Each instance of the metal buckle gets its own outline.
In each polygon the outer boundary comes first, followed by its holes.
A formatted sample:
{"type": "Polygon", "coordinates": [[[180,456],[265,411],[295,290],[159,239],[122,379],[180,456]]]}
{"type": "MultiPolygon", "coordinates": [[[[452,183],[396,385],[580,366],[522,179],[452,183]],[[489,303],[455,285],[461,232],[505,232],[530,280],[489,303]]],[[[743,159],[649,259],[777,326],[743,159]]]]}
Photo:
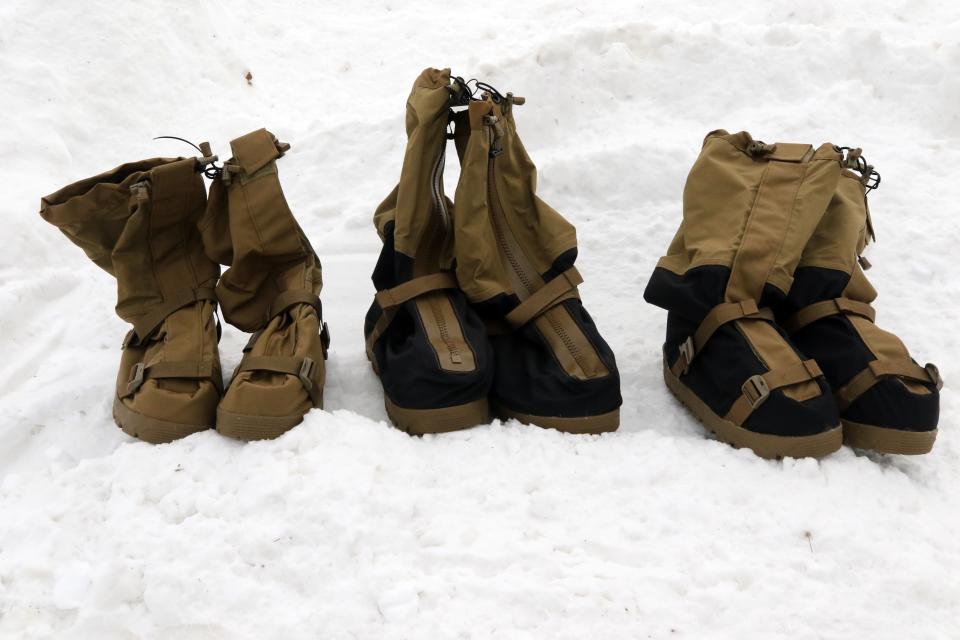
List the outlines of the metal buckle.
{"type": "Polygon", "coordinates": [[[930,377],[931,381],[936,387],[938,391],[942,389],[943,385],[943,380],[938,368],[935,364],[931,363],[927,363],[924,368],[927,372],[930,377]]]}
{"type": "Polygon", "coordinates": [[[770,395],[770,390],[768,384],[762,375],[753,375],[742,386],[742,392],[747,399],[752,409],[755,409],[763,403],[770,395]]]}
{"type": "Polygon", "coordinates": [[[140,362],[135,365],[131,371],[131,375],[128,381],[126,391],[128,395],[132,394],[138,390],[142,385],[144,381],[145,370],[145,366],[143,362],[140,362]]]}
{"type": "Polygon", "coordinates": [[[695,354],[695,345],[691,336],[688,336],[684,342],[680,344],[679,351],[680,357],[683,358],[684,365],[682,373],[686,374],[693,359],[695,354]]]}
{"type": "Polygon", "coordinates": [[[305,357],[298,373],[298,377],[303,385],[308,391],[313,389],[314,383],[312,376],[315,364],[315,363],[310,357],[305,357]]]}

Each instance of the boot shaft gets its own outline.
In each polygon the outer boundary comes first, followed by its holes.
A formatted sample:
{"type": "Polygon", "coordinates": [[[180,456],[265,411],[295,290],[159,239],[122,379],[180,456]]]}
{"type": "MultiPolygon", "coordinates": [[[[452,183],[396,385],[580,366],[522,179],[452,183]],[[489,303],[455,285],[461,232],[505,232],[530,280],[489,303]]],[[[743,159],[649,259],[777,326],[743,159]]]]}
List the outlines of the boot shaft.
{"type": "Polygon", "coordinates": [[[707,135],[701,152],[688,177],[683,193],[683,221],[667,252],[657,265],[681,276],[695,268],[707,265],[718,265],[731,269],[724,293],[725,301],[759,300],[766,285],[771,285],[785,295],[792,283],[792,277],[804,248],[831,200],[841,171],[841,154],[828,143],[814,149],[811,145],[780,143],[769,145],[756,141],[746,132],[731,134],[720,129],[707,135]]]}
{"type": "Polygon", "coordinates": [[[124,165],[105,173],[70,185],[42,199],[41,216],[57,227],[98,265],[117,279],[118,300],[116,310],[120,317],[133,324],[139,338],[145,337],[168,315],[182,306],[198,299],[211,299],[213,287],[219,274],[219,267],[205,255],[196,225],[205,208],[206,194],[198,162],[195,158],[163,159],[159,158],[124,165]]]}
{"type": "Polygon", "coordinates": [[[399,183],[377,209],[374,215],[374,223],[382,240],[389,236],[394,248],[389,264],[381,265],[380,276],[386,282],[399,282],[449,268],[451,263],[451,217],[452,204],[444,192],[443,178],[446,159],[446,134],[450,109],[450,70],[427,68],[417,77],[407,100],[405,125],[408,138],[399,183]]]}
{"type": "Polygon", "coordinates": [[[296,303],[307,303],[315,306],[323,283],[320,262],[290,209],[282,191],[276,162],[289,147],[263,128],[231,141],[232,158],[225,163],[221,175],[211,184],[208,202],[200,224],[204,247],[211,259],[228,266],[217,286],[217,294],[225,320],[243,330],[253,332],[262,328],[285,306],[296,303]]]}

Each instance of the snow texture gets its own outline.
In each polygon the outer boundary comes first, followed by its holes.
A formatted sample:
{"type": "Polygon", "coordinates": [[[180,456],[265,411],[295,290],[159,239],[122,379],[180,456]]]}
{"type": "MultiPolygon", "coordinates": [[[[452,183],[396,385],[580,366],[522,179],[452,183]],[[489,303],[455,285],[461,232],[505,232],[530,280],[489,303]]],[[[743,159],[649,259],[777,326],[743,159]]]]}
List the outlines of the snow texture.
{"type": "MultiPolygon", "coordinates": [[[[948,1],[806,2],[482,2],[140,2],[7,0],[0,7],[0,150],[2,246],[0,253],[0,638],[317,638],[691,638],[789,638],[954,639],[960,637],[960,443],[952,383],[960,379],[957,363],[960,129],[960,6],[948,1]],[[659,357],[666,313],[642,302],[642,288],[679,222],[681,188],[706,132],[720,128],[748,130],[761,139],[861,146],[884,180],[870,202],[880,242],[869,249],[881,325],[899,333],[918,360],[938,362],[946,380],[940,436],[932,455],[910,458],[843,450],[823,460],[765,461],[712,440],[662,386],[659,357]],[[436,437],[412,438],[386,425],[380,387],[363,354],[362,317],[374,293],[368,278],[380,246],[370,216],[398,178],[404,143],[404,101],[413,80],[425,66],[447,66],[528,98],[517,114],[521,134],[540,171],[540,194],[578,226],[584,301],[617,355],[624,383],[621,431],[601,437],[573,436],[507,422],[436,437]],[[334,337],[324,410],[276,441],[242,444],[209,431],[163,447],[133,441],[113,425],[109,412],[124,325],[113,313],[115,284],[37,215],[39,196],[123,162],[191,151],[161,134],[209,141],[224,156],[230,139],[263,125],[294,146],[279,168],[289,202],[324,262],[324,309],[334,337]]],[[[226,372],[237,364],[246,336],[228,327],[220,346],[226,372]]]]}

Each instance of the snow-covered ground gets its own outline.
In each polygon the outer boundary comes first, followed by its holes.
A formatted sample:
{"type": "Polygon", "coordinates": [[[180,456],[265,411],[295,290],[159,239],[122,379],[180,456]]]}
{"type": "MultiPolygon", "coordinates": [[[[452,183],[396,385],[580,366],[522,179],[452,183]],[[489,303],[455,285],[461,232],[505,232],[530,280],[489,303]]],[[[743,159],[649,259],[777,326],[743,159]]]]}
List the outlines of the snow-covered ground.
{"type": "MultiPolygon", "coordinates": [[[[960,434],[952,382],[960,380],[958,332],[960,217],[960,7],[952,1],[667,2],[342,2],[89,2],[5,0],[0,12],[0,638],[658,638],[787,638],[954,639],[960,637],[960,434]],[[706,131],[747,129],[762,139],[861,146],[884,179],[870,203],[880,242],[869,250],[881,324],[900,333],[920,361],[937,361],[948,383],[935,452],[921,458],[885,457],[845,449],[822,461],[765,461],[711,440],[663,388],[658,360],[665,313],[642,302],[642,288],[679,221],[681,187],[706,131]],[[617,354],[623,378],[623,425],[617,434],[583,438],[507,423],[436,437],[412,438],[386,425],[380,388],[363,355],[362,316],[373,295],[368,278],[379,246],[370,216],[400,175],[405,97],[413,80],[425,66],[447,66],[528,98],[518,113],[520,131],[541,172],[541,195],[579,227],[584,300],[617,354]],[[37,215],[39,196],[125,161],[190,151],[160,134],[210,141],[225,156],[229,139],[263,125],[294,146],[279,168],[290,203],[324,262],[324,308],[334,336],[324,410],[277,441],[241,444],[208,432],[162,447],[133,441],[113,425],[109,411],[124,324],[113,313],[114,283],[37,215]]],[[[220,347],[226,371],[237,363],[245,336],[228,327],[220,347]]]]}

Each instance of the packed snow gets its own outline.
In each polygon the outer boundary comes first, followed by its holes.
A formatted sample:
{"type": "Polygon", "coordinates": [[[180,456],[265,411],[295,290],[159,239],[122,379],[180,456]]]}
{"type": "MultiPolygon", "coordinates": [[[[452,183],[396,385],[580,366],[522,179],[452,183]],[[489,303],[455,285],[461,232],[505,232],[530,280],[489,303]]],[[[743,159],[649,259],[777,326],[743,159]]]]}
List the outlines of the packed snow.
{"type": "MultiPolygon", "coordinates": [[[[952,639],[960,637],[960,441],[952,383],[960,379],[958,332],[960,217],[960,6],[948,1],[806,2],[483,2],[89,2],[9,0],[0,5],[0,191],[0,637],[125,639],[316,638],[656,638],[791,638],[952,639]],[[879,242],[868,250],[881,325],[899,333],[919,361],[936,361],[946,380],[939,441],[927,457],[880,456],[846,448],[823,460],[766,461],[712,440],[663,387],[658,359],[666,313],[642,302],[643,286],[679,222],[684,178],[707,132],[720,127],[765,139],[860,146],[884,178],[870,202],[879,242]],[[583,300],[617,355],[625,396],[620,431],[600,437],[574,436],[506,422],[440,436],[412,438],[386,424],[381,389],[363,354],[362,317],[374,294],[369,279],[379,248],[371,213],[398,179],[404,144],[404,103],[412,81],[425,66],[447,67],[528,99],[517,111],[519,130],[540,171],[540,194],[579,228],[583,300]],[[290,204],[324,263],[323,304],[333,335],[324,411],[312,411],[303,424],[277,440],[244,444],[208,431],[162,447],[134,441],[115,427],[109,414],[124,325],[114,314],[115,283],[37,214],[40,196],[126,161],[192,151],[162,134],[209,142],[225,157],[230,139],[264,125],[294,147],[278,166],[290,204]]],[[[225,372],[237,365],[246,336],[228,326],[220,346],[225,372]]],[[[457,164],[449,160],[447,181],[452,194],[457,164]]]]}

